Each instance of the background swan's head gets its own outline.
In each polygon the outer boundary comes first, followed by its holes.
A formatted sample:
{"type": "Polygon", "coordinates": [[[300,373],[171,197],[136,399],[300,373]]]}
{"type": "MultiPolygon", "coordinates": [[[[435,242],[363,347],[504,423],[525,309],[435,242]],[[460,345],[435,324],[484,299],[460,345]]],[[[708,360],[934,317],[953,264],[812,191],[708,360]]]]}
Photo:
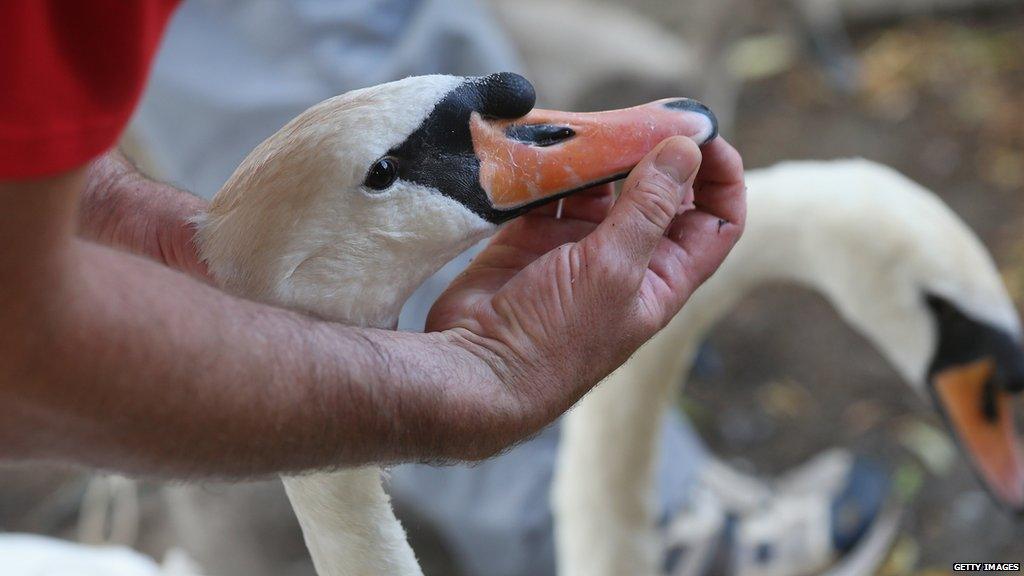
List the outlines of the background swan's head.
{"type": "Polygon", "coordinates": [[[1024,468],[1013,427],[1011,394],[1024,389],[1024,355],[1019,318],[991,256],[973,232],[932,193],[889,168],[865,161],[785,163],[747,179],[751,190],[747,230],[734,253],[750,265],[736,273],[745,275],[758,266],[791,271],[795,279],[822,290],[844,318],[868,337],[918,391],[932,400],[947,421],[963,449],[988,488],[999,501],[1018,510],[1024,510],[1024,468]],[[773,254],[771,237],[796,236],[789,248],[797,253],[773,254]]]}
{"type": "Polygon", "coordinates": [[[660,141],[672,135],[686,135],[702,143],[716,136],[716,122],[707,107],[688,99],[668,99],[624,110],[587,114],[534,110],[535,93],[528,81],[515,74],[501,73],[483,77],[424,76],[414,77],[341,95],[310,108],[254,149],[215,198],[200,224],[199,243],[214,276],[227,288],[248,296],[315,312],[340,320],[388,325],[405,299],[428,275],[502,223],[536,206],[595,184],[620,178],[660,141]]]}

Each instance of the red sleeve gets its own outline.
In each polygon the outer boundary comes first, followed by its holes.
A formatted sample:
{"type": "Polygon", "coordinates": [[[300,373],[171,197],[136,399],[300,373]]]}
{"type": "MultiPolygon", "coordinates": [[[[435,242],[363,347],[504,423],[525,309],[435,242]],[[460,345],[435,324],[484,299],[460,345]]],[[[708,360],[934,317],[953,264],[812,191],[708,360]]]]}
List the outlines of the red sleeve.
{"type": "Polygon", "coordinates": [[[164,29],[177,1],[163,0],[4,0],[0,2],[0,180],[35,177],[58,173],[81,166],[113,146],[131,115],[143,88],[150,64],[164,29]]]}

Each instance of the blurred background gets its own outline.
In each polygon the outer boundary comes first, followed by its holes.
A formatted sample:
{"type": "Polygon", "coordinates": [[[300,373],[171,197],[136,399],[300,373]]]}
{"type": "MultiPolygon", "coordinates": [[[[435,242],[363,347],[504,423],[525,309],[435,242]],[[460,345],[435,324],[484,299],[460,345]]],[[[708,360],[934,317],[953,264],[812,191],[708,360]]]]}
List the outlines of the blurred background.
{"type": "MultiPolygon", "coordinates": [[[[864,157],[890,165],[938,194],[977,232],[995,257],[1019,309],[1024,302],[1024,7],[1020,2],[839,1],[840,21],[827,14],[820,20],[780,2],[758,0],[726,13],[726,28],[737,23],[745,30],[712,34],[718,38],[737,33],[720,58],[741,81],[725,92],[736,104],[726,136],[742,151],[747,168],[764,167],[785,159],[864,157]]],[[[933,411],[898,383],[899,377],[865,340],[849,330],[821,297],[791,286],[765,288],[744,301],[712,335],[703,371],[687,384],[685,408],[715,451],[748,470],[780,472],[828,445],[839,445],[884,458],[894,468],[897,487],[913,499],[901,536],[882,573],[947,572],[951,563],[965,557],[1024,558],[1024,525],[993,505],[955,450],[933,411]]],[[[687,12],[685,2],[629,2],[672,30],[700,29],[687,12]]],[[[718,112],[723,108],[711,98],[709,103],[718,112]]]]}
{"type": "MultiPolygon", "coordinates": [[[[938,194],[978,233],[997,260],[1018,305],[1024,305],[1024,3],[1016,0],[494,0],[450,2],[381,2],[317,13],[316,2],[301,2],[305,22],[324,22],[316,43],[282,33],[267,42],[279,52],[251,55],[233,53],[242,43],[217,52],[199,42],[184,56],[166,53],[185,42],[164,46],[150,91],[124,145],[148,172],[205,196],[212,195],[248,150],[307,105],[333,94],[325,86],[345,84],[350,89],[429,70],[430,64],[414,65],[415,44],[399,44],[386,69],[364,58],[358,67],[326,67],[329,55],[383,42],[396,34],[430,34],[407,23],[430,11],[450,28],[428,44],[461,56],[468,71],[482,62],[505,62],[535,82],[541,105],[577,110],[626,106],[676,94],[695,97],[709,104],[722,120],[722,133],[742,152],[748,168],[765,167],[782,160],[863,157],[890,165],[938,194]],[[258,65],[261,58],[295,74],[299,95],[275,92],[274,75],[231,76],[230,69],[258,65]],[[218,111],[244,105],[253,94],[266,96],[259,123],[217,124],[218,111]],[[224,60],[222,92],[204,94],[210,72],[188,62],[224,60]],[[339,39],[331,29],[332,18],[364,23],[339,39]],[[303,86],[302,75],[333,77],[333,83],[303,86]],[[208,146],[192,155],[177,152],[204,138],[208,146]],[[189,123],[192,106],[204,107],[198,121],[189,123]],[[476,28],[481,13],[490,24],[476,28]]],[[[776,474],[835,444],[880,458],[891,467],[896,488],[910,503],[901,535],[881,573],[888,575],[946,573],[952,561],[1018,561],[1024,557],[1024,526],[994,506],[961,458],[935,416],[865,340],[846,327],[822,298],[789,285],[762,289],[744,301],[712,334],[681,404],[712,449],[743,471],[776,474]]],[[[0,529],[59,535],[89,541],[105,529],[89,525],[89,502],[131,493],[132,502],[112,539],[131,543],[156,556],[178,541],[161,487],[154,483],[99,489],[79,470],[0,469],[0,529]]],[[[204,19],[233,14],[241,34],[258,34],[279,2],[185,2],[172,33],[208,38],[219,30],[203,30],[204,19]]]]}
{"type": "MultiPolygon", "coordinates": [[[[976,231],[994,255],[1019,309],[1024,299],[1024,5],[1010,2],[849,1],[840,3],[846,34],[837,38],[829,20],[802,29],[798,15],[779,15],[780,2],[744,2],[752,17],[747,36],[734,44],[724,60],[743,81],[737,91],[729,136],[743,154],[748,169],[767,166],[784,159],[863,157],[890,165],[938,194],[976,231]],[[808,34],[790,37],[786,25],[808,34]]],[[[732,456],[731,463],[762,472],[781,471],[827,445],[839,445],[884,458],[895,471],[896,486],[913,500],[902,532],[883,574],[946,573],[951,563],[965,557],[1024,558],[1024,525],[993,505],[955,450],[933,411],[898,383],[899,377],[865,340],[847,328],[823,299],[793,286],[765,288],[743,302],[711,336],[708,369],[687,384],[685,408],[717,453],[732,456]]],[[[683,27],[688,20],[681,2],[636,3],[646,12],[683,27]]]]}

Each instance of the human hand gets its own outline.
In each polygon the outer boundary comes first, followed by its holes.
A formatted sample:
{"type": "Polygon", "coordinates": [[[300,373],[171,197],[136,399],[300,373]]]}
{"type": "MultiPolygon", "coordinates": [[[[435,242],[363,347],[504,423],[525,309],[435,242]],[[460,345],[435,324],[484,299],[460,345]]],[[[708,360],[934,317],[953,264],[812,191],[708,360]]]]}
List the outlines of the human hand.
{"type": "Polygon", "coordinates": [[[205,264],[200,260],[194,240],[195,228],[190,219],[205,208],[206,201],[189,193],[145,177],[123,154],[115,150],[103,155],[90,165],[86,174],[86,182],[80,198],[79,235],[89,240],[119,248],[157,261],[169,267],[209,282],[209,273],[205,264]]]}
{"type": "Polygon", "coordinates": [[[548,206],[521,217],[503,228],[436,302],[427,321],[427,331],[444,331],[453,341],[485,360],[514,400],[506,406],[521,428],[512,435],[526,436],[553,420],[670,321],[698,286],[716,270],[742,233],[745,215],[745,190],[740,153],[719,137],[700,149],[689,138],[673,137],[660,144],[633,169],[617,202],[608,184],[566,199],[560,220],[555,217],[555,207],[548,206]]]}

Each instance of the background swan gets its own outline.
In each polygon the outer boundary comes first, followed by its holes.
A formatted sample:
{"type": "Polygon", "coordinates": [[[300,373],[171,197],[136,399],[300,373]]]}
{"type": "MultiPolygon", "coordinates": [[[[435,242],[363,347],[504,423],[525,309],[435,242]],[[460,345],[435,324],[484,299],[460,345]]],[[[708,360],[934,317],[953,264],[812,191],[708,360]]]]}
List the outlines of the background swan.
{"type": "MultiPolygon", "coordinates": [[[[651,513],[654,445],[664,409],[676,398],[678,387],[707,331],[744,295],[760,284],[776,281],[794,282],[822,292],[845,320],[870,340],[917,392],[931,396],[942,369],[956,371],[947,357],[953,322],[974,333],[976,344],[960,345],[958,365],[991,359],[1005,388],[1017,389],[1024,379],[1019,320],[990,256],[968,227],[931,193],[887,167],[861,160],[831,162],[796,162],[748,172],[749,204],[746,233],[718,272],[699,290],[667,328],[583,400],[566,418],[552,498],[555,513],[559,573],[566,576],[637,574],[658,574],[660,544],[651,513]]],[[[997,433],[988,453],[970,448],[972,435],[987,433],[983,423],[952,419],[957,433],[981,475],[1000,502],[1018,508],[1021,504],[1021,467],[1012,438],[997,433]]],[[[942,406],[947,412],[961,408],[976,414],[982,401],[974,382],[961,382],[965,395],[942,406]]],[[[1013,418],[1004,405],[993,430],[1005,430],[1013,418]]]]}

